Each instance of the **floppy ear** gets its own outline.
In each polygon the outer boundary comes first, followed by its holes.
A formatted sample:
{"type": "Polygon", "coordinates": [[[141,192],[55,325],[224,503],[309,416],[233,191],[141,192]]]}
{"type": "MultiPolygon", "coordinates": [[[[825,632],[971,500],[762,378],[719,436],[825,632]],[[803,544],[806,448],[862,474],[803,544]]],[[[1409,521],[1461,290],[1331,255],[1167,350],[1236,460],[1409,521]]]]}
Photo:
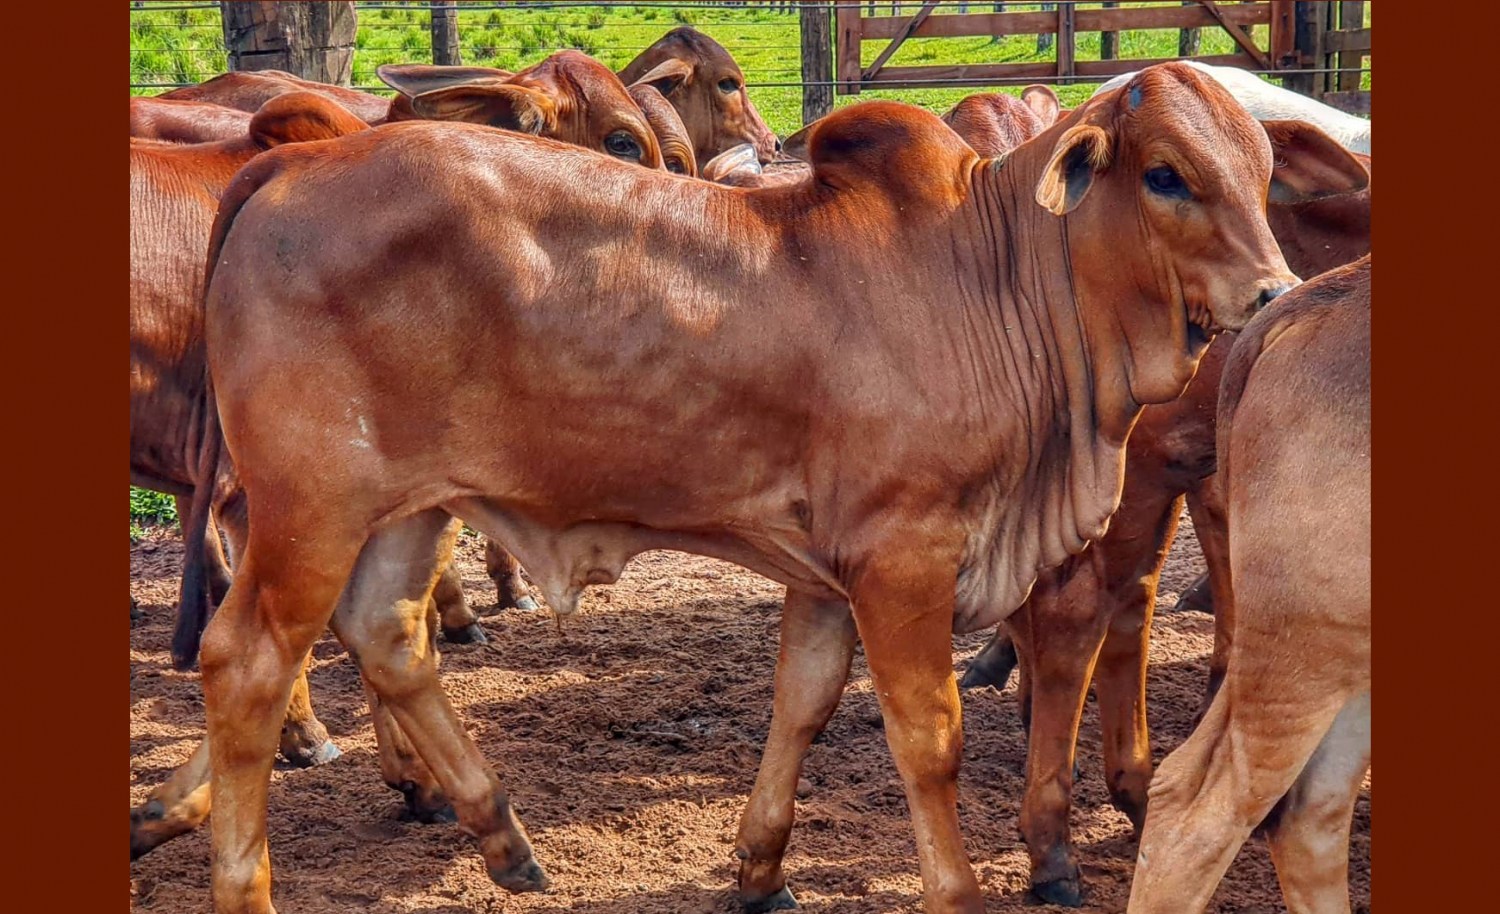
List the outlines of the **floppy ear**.
{"type": "Polygon", "coordinates": [[[1111,153],[1110,135],[1099,126],[1083,124],[1068,129],[1059,139],[1037,187],[1035,196],[1038,203],[1059,217],[1069,212],[1079,204],[1091,186],[1096,174],[1108,167],[1111,153]]]}
{"type": "Polygon", "coordinates": [[[1049,126],[1057,121],[1061,110],[1059,98],[1050,87],[1040,84],[1027,86],[1022,92],[1021,100],[1035,113],[1041,118],[1044,126],[1049,126]]]}
{"type": "Polygon", "coordinates": [[[438,89],[469,82],[509,78],[513,74],[509,71],[477,66],[448,66],[413,64],[386,64],[377,67],[377,76],[385,84],[407,96],[415,96],[438,89]]]}
{"type": "Polygon", "coordinates": [[[328,139],[365,129],[369,126],[335,102],[313,92],[297,91],[280,95],[267,100],[251,119],[248,131],[252,141],[265,150],[283,144],[328,139]]]}
{"type": "Polygon", "coordinates": [[[670,97],[675,90],[690,81],[693,69],[691,65],[677,58],[670,58],[657,65],[630,85],[649,85],[656,89],[665,97],[670,97]]]}
{"type": "Polygon", "coordinates": [[[744,143],[719,154],[710,160],[702,169],[702,178],[718,183],[742,186],[757,184],[763,173],[756,150],[752,144],[744,143]]]}
{"type": "Polygon", "coordinates": [[[423,93],[412,98],[412,109],[423,119],[475,123],[539,136],[556,129],[556,107],[551,96],[538,89],[500,81],[466,83],[423,93]]]}
{"type": "Polygon", "coordinates": [[[1274,164],[1269,192],[1269,201],[1281,204],[1296,203],[1362,190],[1369,184],[1369,173],[1358,159],[1324,132],[1310,123],[1294,120],[1267,120],[1262,122],[1273,148],[1274,164]]]}
{"type": "Polygon", "coordinates": [[[808,146],[812,133],[823,120],[821,118],[807,125],[784,140],[781,151],[783,155],[805,162],[812,163],[808,146]]]}

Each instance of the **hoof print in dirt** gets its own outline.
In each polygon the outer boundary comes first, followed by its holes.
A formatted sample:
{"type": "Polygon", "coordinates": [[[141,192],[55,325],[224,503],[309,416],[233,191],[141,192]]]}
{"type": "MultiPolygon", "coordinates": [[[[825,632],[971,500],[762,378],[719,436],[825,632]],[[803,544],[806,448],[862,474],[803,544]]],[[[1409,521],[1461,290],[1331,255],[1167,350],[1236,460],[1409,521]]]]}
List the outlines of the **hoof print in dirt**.
{"type": "Polygon", "coordinates": [[[540,866],[532,857],[525,861],[503,872],[489,869],[491,881],[510,892],[516,894],[531,892],[543,892],[548,888],[549,880],[540,866]]]}
{"type": "Polygon", "coordinates": [[[443,629],[444,640],[451,644],[487,644],[489,639],[480,625],[476,622],[455,630],[443,629]]]}
{"type": "Polygon", "coordinates": [[[788,887],[784,887],[776,893],[766,898],[752,901],[747,900],[742,903],[745,914],[767,914],[772,911],[785,910],[799,910],[800,906],[788,887]]]}

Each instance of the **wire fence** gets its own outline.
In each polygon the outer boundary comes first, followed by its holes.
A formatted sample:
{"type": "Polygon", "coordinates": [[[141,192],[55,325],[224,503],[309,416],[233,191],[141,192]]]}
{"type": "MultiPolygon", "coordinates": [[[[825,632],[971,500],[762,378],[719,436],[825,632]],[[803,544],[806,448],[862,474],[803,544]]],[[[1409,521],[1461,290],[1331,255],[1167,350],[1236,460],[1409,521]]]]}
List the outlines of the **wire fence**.
{"type": "MultiPolygon", "coordinates": [[[[580,49],[616,71],[673,27],[691,24],[727,47],[745,72],[747,87],[773,130],[788,131],[800,125],[802,88],[833,83],[803,81],[800,12],[805,8],[858,7],[865,16],[911,15],[924,5],[920,2],[844,2],[834,3],[680,0],[676,2],[592,3],[557,0],[553,2],[458,2],[453,6],[463,63],[516,71],[562,49],[580,49]]],[[[135,1],[131,3],[130,84],[131,94],[152,94],[199,82],[225,71],[228,66],[218,2],[135,1]]],[[[433,2],[356,2],[358,20],[352,76],[353,87],[389,95],[374,73],[384,63],[431,62],[433,2]]],[[[907,40],[891,62],[957,65],[1057,60],[1050,36],[1015,35],[1003,37],[929,38],[907,40]]],[[[1111,53],[1118,59],[1176,57],[1180,42],[1178,31],[1154,29],[1113,32],[1111,53]]],[[[974,90],[954,87],[961,79],[913,80],[915,88],[863,92],[859,97],[838,96],[840,106],[862,98],[895,97],[939,110],[974,90]]],[[[984,12],[1034,12],[1057,9],[1058,3],[1004,3],[939,0],[932,15],[984,12]]],[[[1200,54],[1234,54],[1234,42],[1224,30],[1204,28],[1194,38],[1200,54]]],[[[1101,33],[1078,34],[1076,53],[1079,60],[1100,58],[1101,33]]],[[[1061,86],[1064,104],[1076,104],[1092,91],[1091,85],[1061,86]]],[[[1180,2],[1108,4],[1058,0],[1079,7],[1128,6],[1181,6],[1180,2]]],[[[865,42],[861,52],[872,60],[884,42],[865,42]]],[[[1264,41],[1264,25],[1255,38],[1264,41]]]]}

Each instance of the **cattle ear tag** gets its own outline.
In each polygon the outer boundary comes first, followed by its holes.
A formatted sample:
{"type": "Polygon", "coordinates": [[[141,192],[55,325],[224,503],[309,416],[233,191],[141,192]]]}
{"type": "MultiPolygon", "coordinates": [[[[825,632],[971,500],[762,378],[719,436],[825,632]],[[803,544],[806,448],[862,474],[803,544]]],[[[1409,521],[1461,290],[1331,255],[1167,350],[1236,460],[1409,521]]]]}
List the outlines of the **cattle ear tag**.
{"type": "Polygon", "coordinates": [[[809,148],[809,143],[812,133],[821,121],[821,119],[806,126],[783,141],[781,152],[787,156],[811,164],[809,148]]]}
{"type": "Polygon", "coordinates": [[[655,88],[665,97],[670,97],[671,93],[688,82],[692,74],[692,66],[677,58],[669,58],[653,68],[634,82],[631,86],[649,85],[655,88]]]}
{"type": "Polygon", "coordinates": [[[1109,165],[1110,151],[1110,136],[1100,127],[1086,124],[1070,128],[1060,138],[1037,186],[1035,197],[1038,203],[1054,214],[1061,216],[1071,211],[1080,203],[1091,186],[1095,175],[1109,165]]]}

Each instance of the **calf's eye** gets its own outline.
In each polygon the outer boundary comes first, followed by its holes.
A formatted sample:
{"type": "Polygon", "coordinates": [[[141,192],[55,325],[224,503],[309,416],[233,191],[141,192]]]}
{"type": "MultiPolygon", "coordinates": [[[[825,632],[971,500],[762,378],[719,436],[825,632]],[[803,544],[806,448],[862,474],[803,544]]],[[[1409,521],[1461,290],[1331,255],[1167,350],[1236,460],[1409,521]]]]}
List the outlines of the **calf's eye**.
{"type": "Polygon", "coordinates": [[[1147,170],[1144,177],[1146,185],[1152,192],[1162,196],[1183,199],[1191,198],[1191,194],[1181,176],[1170,166],[1160,165],[1147,170]]]}
{"type": "Polygon", "coordinates": [[[740,86],[737,80],[732,78],[726,78],[718,82],[718,87],[720,91],[729,94],[739,91],[740,86]]]}
{"type": "Polygon", "coordinates": [[[607,136],[605,143],[606,150],[616,157],[639,161],[643,155],[642,148],[632,135],[624,131],[618,131],[607,136]]]}

